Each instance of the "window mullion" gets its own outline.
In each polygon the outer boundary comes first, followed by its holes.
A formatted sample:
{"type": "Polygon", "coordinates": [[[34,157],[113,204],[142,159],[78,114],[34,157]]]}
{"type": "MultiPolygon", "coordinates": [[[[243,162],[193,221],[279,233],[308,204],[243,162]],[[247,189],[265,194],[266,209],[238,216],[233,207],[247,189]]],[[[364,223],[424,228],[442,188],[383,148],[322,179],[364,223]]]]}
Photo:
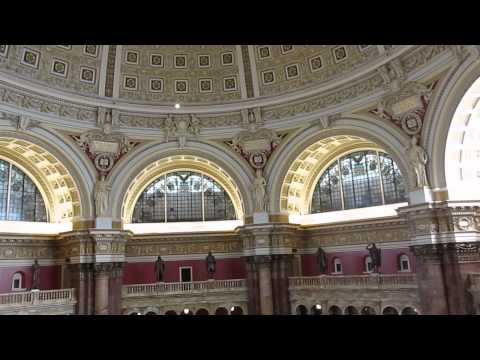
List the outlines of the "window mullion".
{"type": "Polygon", "coordinates": [[[340,159],[337,159],[338,168],[339,170],[340,188],[341,201],[342,205],[342,210],[346,209],[345,208],[345,204],[343,188],[343,179],[341,165],[340,159]]]}
{"type": "Polygon", "coordinates": [[[12,165],[13,164],[9,163],[9,172],[8,176],[7,195],[7,203],[6,216],[6,220],[9,220],[10,206],[11,185],[12,168],[12,165]]]}
{"type": "Polygon", "coordinates": [[[165,193],[164,202],[164,222],[167,222],[167,198],[168,200],[167,191],[167,179],[166,174],[163,175],[164,181],[164,195],[165,193]]]}
{"type": "Polygon", "coordinates": [[[204,182],[204,178],[202,173],[201,175],[201,194],[202,212],[202,221],[205,221],[205,209],[204,192],[204,186],[203,188],[204,182]]]}
{"type": "Polygon", "coordinates": [[[384,192],[383,179],[382,168],[378,151],[376,151],[378,167],[379,171],[380,181],[380,185],[382,200],[382,204],[385,205],[385,196],[384,192]]]}

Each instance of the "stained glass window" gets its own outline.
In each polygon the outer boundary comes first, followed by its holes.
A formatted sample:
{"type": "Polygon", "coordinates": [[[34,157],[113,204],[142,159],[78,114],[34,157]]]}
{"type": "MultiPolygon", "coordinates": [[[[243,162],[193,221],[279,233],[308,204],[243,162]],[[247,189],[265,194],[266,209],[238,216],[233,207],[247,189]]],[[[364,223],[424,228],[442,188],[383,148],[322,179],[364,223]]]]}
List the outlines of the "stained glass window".
{"type": "Polygon", "coordinates": [[[46,208],[41,194],[33,182],[28,176],[15,166],[3,160],[0,160],[0,220],[23,221],[45,222],[48,221],[46,208]]]}
{"type": "Polygon", "coordinates": [[[314,190],[311,205],[311,213],[315,213],[346,209],[359,208],[401,202],[406,200],[406,192],[404,179],[393,159],[387,154],[382,152],[366,150],[349,154],[338,159],[326,169],[321,176],[314,190]]]}
{"type": "Polygon", "coordinates": [[[225,190],[215,181],[206,175],[190,171],[178,171],[162,175],[148,186],[139,198],[135,206],[132,219],[133,223],[162,222],[202,221],[223,220],[231,220],[236,219],[235,209],[231,200],[225,190]]]}

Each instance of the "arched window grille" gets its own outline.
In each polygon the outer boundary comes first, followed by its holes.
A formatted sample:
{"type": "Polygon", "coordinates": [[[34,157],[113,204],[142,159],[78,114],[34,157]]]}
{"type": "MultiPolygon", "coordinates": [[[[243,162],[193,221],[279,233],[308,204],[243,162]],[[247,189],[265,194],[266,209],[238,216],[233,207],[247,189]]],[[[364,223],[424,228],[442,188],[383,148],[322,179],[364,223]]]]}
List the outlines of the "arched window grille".
{"type": "Polygon", "coordinates": [[[406,193],[405,184],[402,174],[393,160],[388,154],[377,151],[368,150],[355,152],[339,158],[324,171],[315,187],[311,203],[311,213],[316,213],[347,209],[367,207],[406,201],[406,193]]]}
{"type": "Polygon", "coordinates": [[[41,194],[31,179],[24,173],[14,165],[6,161],[0,159],[0,220],[23,221],[44,222],[48,221],[46,208],[41,194]]]}
{"type": "Polygon", "coordinates": [[[177,171],[160,176],[147,187],[139,198],[135,206],[132,219],[133,223],[164,222],[201,221],[226,220],[231,220],[236,219],[235,209],[231,200],[226,191],[214,180],[203,174],[190,171],[177,171]]]}

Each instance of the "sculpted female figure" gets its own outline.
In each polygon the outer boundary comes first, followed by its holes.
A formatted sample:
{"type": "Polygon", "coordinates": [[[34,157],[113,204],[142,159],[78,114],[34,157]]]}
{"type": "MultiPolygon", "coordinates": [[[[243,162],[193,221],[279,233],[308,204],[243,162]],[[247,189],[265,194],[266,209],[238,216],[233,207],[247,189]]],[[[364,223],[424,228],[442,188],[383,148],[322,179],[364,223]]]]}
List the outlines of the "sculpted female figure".
{"type": "Polygon", "coordinates": [[[253,192],[255,204],[255,210],[256,212],[260,212],[265,211],[265,203],[266,191],[265,189],[266,185],[266,181],[262,174],[262,170],[257,168],[256,173],[256,177],[253,183],[253,192]]]}
{"type": "Polygon", "coordinates": [[[410,165],[415,171],[415,187],[420,188],[426,186],[428,186],[428,182],[426,174],[426,164],[428,160],[427,154],[423,148],[417,144],[417,139],[414,135],[411,139],[411,143],[407,150],[407,154],[410,165]]]}
{"type": "Polygon", "coordinates": [[[105,176],[102,176],[101,179],[96,182],[94,192],[95,207],[96,211],[96,216],[99,217],[103,216],[107,213],[108,205],[109,194],[110,188],[108,184],[105,180],[105,176]]]}

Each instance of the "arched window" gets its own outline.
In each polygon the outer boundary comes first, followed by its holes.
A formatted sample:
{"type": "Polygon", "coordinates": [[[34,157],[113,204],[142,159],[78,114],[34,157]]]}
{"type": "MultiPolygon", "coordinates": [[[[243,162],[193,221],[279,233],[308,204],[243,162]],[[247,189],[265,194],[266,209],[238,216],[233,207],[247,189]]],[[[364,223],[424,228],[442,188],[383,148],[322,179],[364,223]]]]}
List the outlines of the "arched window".
{"type": "Polygon", "coordinates": [[[14,165],[5,161],[0,159],[0,220],[21,221],[27,221],[44,222],[48,221],[46,208],[42,196],[37,188],[30,178],[14,165]]]}
{"type": "Polygon", "coordinates": [[[342,263],[340,259],[339,258],[335,258],[333,261],[334,274],[335,273],[339,274],[342,273],[342,263]]]}
{"type": "Polygon", "coordinates": [[[358,208],[388,204],[406,201],[405,181],[396,164],[388,154],[377,151],[368,150],[352,153],[341,157],[334,162],[324,171],[315,187],[311,203],[311,213],[325,212],[346,209],[358,208]]]}
{"type": "Polygon", "coordinates": [[[139,198],[135,206],[133,214],[132,222],[137,223],[162,222],[202,221],[223,220],[231,220],[236,219],[235,209],[231,200],[226,191],[215,181],[206,175],[190,171],[177,171],[160,176],[147,187],[139,198]]]}
{"type": "Polygon", "coordinates": [[[22,273],[18,272],[14,274],[12,278],[12,291],[20,291],[25,290],[24,285],[24,277],[22,273]]]}
{"type": "Polygon", "coordinates": [[[365,266],[365,272],[369,273],[373,272],[374,269],[371,257],[370,256],[366,256],[364,260],[365,266]]]}
{"type": "Polygon", "coordinates": [[[409,272],[410,270],[410,266],[409,257],[405,254],[403,254],[399,256],[399,271],[405,272],[409,272]]]}

